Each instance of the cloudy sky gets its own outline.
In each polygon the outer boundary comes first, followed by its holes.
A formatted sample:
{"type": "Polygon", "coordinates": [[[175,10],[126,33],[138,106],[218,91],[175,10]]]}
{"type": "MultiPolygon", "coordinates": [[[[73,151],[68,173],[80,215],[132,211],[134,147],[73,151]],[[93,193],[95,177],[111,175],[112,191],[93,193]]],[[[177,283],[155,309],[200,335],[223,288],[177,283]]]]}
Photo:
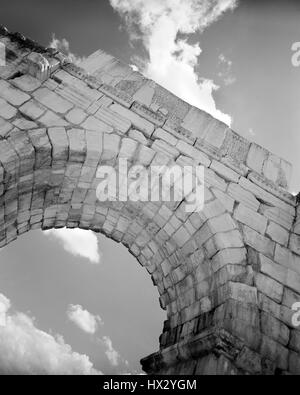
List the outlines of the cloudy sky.
{"type": "MultiPolygon", "coordinates": [[[[69,52],[76,62],[100,48],[137,67],[144,73],[192,104],[204,109],[230,125],[237,132],[292,162],[295,170],[290,190],[297,193],[300,189],[299,171],[300,167],[300,114],[298,107],[300,100],[300,69],[292,65],[292,44],[300,41],[300,0],[144,0],[25,0],[0,0],[1,23],[46,45],[52,44],[69,52]]],[[[89,232],[60,230],[43,233],[38,231],[30,232],[0,252],[0,372],[47,373],[82,373],[86,374],[140,372],[139,359],[157,350],[164,316],[158,305],[158,295],[149,278],[122,246],[89,232]]]]}

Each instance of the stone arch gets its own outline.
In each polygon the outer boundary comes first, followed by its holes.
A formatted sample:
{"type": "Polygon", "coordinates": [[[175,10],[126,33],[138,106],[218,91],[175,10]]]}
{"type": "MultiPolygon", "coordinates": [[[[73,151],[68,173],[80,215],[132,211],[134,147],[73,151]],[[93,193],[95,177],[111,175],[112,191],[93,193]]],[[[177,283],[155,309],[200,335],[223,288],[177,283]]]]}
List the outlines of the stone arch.
{"type": "MultiPolygon", "coordinates": [[[[0,142],[2,171],[5,188],[2,194],[2,217],[5,223],[0,239],[1,246],[5,246],[22,234],[32,229],[47,229],[65,227],[71,228],[78,227],[100,232],[125,245],[149,273],[160,294],[160,303],[162,308],[167,310],[167,317],[160,343],[162,349],[173,347],[181,340],[186,340],[195,334],[199,320],[204,319],[205,315],[227,302],[234,290],[234,282],[244,281],[252,276],[246,265],[246,251],[238,225],[220,199],[219,193],[212,187],[205,188],[205,208],[199,213],[187,213],[184,207],[185,202],[98,202],[96,193],[97,181],[96,175],[98,166],[110,164],[116,166],[119,158],[126,154],[127,159],[131,155],[132,163],[142,163],[148,167],[153,163],[163,164],[174,159],[150,148],[145,150],[145,146],[133,139],[126,137],[121,137],[114,133],[107,134],[78,128],[53,127],[32,129],[25,131],[12,131],[6,139],[0,142]],[[144,155],[147,151],[149,159],[144,155]]],[[[220,325],[222,318],[212,318],[214,325],[220,325]]],[[[201,330],[208,329],[203,321],[201,330]]]]}
{"type": "Polygon", "coordinates": [[[160,341],[160,350],[141,361],[146,373],[215,374],[233,374],[300,373],[299,329],[292,322],[292,304],[300,298],[300,254],[299,207],[295,197],[287,191],[291,167],[289,163],[232,131],[229,127],[200,110],[189,105],[161,87],[105,53],[98,51],[87,59],[80,68],[72,64],[59,52],[44,48],[18,34],[9,33],[5,28],[0,28],[0,40],[7,48],[6,66],[0,69],[0,248],[5,246],[30,229],[64,227],[79,227],[100,232],[125,245],[150,274],[160,294],[160,305],[168,311],[160,341]],[[170,202],[99,202],[96,195],[97,167],[101,164],[117,165],[117,159],[126,157],[132,163],[140,163],[148,167],[153,164],[202,165],[205,169],[205,207],[200,213],[187,213],[184,200],[177,204],[170,202]]]}

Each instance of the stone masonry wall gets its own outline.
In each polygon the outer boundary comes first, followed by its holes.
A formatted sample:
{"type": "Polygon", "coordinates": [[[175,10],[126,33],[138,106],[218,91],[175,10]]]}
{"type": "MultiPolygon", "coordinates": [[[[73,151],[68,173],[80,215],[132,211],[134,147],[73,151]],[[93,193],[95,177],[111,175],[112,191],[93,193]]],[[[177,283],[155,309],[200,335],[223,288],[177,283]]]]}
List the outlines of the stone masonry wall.
{"type": "Polygon", "coordinates": [[[200,110],[189,105],[122,63],[100,51],[90,56],[80,68],[72,64],[59,52],[44,48],[18,34],[12,34],[1,27],[0,40],[6,47],[6,67],[0,67],[0,248],[5,246],[30,229],[44,229],[64,227],[89,229],[100,232],[125,245],[149,273],[158,290],[160,305],[168,313],[160,340],[160,350],[141,361],[143,368],[148,374],[300,374],[300,329],[292,325],[293,304],[300,301],[300,206],[287,190],[291,171],[290,164],[235,133],[227,126],[200,110]],[[200,213],[186,213],[185,202],[98,202],[96,195],[98,165],[108,164],[117,167],[119,158],[126,158],[133,164],[143,164],[148,170],[151,165],[200,164],[205,167],[205,207],[200,213]]]}

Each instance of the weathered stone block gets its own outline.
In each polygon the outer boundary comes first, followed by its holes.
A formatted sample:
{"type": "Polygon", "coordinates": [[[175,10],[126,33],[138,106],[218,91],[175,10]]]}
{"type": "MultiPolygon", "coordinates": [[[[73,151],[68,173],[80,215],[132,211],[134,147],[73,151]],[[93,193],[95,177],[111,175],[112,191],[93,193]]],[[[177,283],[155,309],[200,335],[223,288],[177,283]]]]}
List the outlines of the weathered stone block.
{"type": "Polygon", "coordinates": [[[189,157],[190,157],[198,163],[200,163],[207,167],[209,167],[209,166],[211,162],[207,156],[198,150],[196,148],[185,142],[180,140],[176,145],[176,147],[180,152],[189,157]]]}
{"type": "Polygon", "coordinates": [[[243,226],[243,231],[245,243],[254,249],[271,258],[273,258],[273,256],[275,248],[275,243],[269,239],[263,236],[247,226],[243,226]]]}
{"type": "Polygon", "coordinates": [[[295,234],[291,234],[289,243],[289,247],[292,251],[298,255],[300,255],[300,236],[295,234]]]}
{"type": "Polygon", "coordinates": [[[260,273],[256,273],[258,274],[255,274],[254,282],[256,287],[258,291],[267,296],[276,302],[281,303],[283,295],[283,285],[272,279],[271,278],[260,273]]]}
{"type": "Polygon", "coordinates": [[[121,143],[121,147],[119,155],[119,158],[124,158],[128,160],[132,160],[138,147],[138,143],[134,140],[129,138],[123,138],[121,143]]]}
{"type": "Polygon", "coordinates": [[[271,205],[279,208],[288,213],[292,215],[295,215],[295,209],[292,204],[288,204],[283,200],[272,194],[248,179],[241,177],[239,181],[239,185],[245,189],[252,193],[261,200],[271,205]]]}
{"type": "Polygon", "coordinates": [[[149,141],[148,140],[140,131],[133,129],[131,129],[128,134],[129,137],[139,142],[145,146],[147,146],[149,145],[149,141]]]}
{"type": "Polygon", "coordinates": [[[44,105],[56,113],[60,114],[64,114],[68,111],[73,107],[73,104],[65,100],[55,93],[50,90],[46,88],[39,88],[38,90],[33,93],[33,95],[36,100],[44,105]]]}
{"type": "Polygon", "coordinates": [[[244,347],[237,357],[236,362],[237,367],[251,374],[261,374],[262,370],[261,362],[261,358],[259,354],[254,352],[248,348],[244,347]]]}
{"type": "Polygon", "coordinates": [[[255,211],[257,211],[259,207],[259,202],[251,192],[247,191],[239,185],[238,184],[231,183],[228,187],[227,191],[230,196],[237,201],[242,203],[246,206],[255,211]]]}
{"type": "Polygon", "coordinates": [[[50,140],[52,147],[52,158],[53,162],[64,162],[67,160],[69,152],[69,142],[65,128],[61,128],[57,127],[59,128],[49,128],[48,131],[49,140],[50,140]]]}
{"type": "MultiPolygon", "coordinates": [[[[74,78],[70,83],[63,83],[59,84],[55,91],[58,94],[63,98],[77,107],[81,108],[85,110],[90,107],[92,103],[94,103],[100,99],[104,95],[96,89],[92,89],[85,83],[78,78],[74,78]]],[[[59,80],[58,76],[60,72],[56,76],[59,80]]]]}
{"type": "Polygon", "coordinates": [[[289,346],[291,348],[295,351],[299,353],[300,353],[300,331],[298,330],[292,330],[291,333],[290,341],[289,346]]]}
{"type": "Polygon", "coordinates": [[[68,126],[68,123],[60,117],[53,112],[52,111],[48,111],[40,118],[39,119],[39,123],[47,127],[59,127],[68,126]]]}
{"type": "Polygon", "coordinates": [[[81,127],[82,127],[88,130],[96,131],[106,133],[112,133],[113,131],[113,127],[101,121],[93,116],[89,116],[82,124],[81,127]]]}
{"type": "Polygon", "coordinates": [[[125,134],[131,127],[131,121],[120,115],[108,108],[102,107],[95,113],[95,116],[105,123],[106,123],[111,126],[118,131],[125,134]]]}
{"type": "Polygon", "coordinates": [[[291,164],[285,161],[274,155],[269,153],[267,160],[265,160],[263,167],[263,173],[266,178],[272,181],[276,184],[284,188],[287,188],[289,184],[291,173],[291,164]]]}
{"type": "Polygon", "coordinates": [[[236,224],[228,213],[225,213],[220,216],[212,218],[207,222],[210,229],[213,234],[220,232],[225,232],[237,229],[237,225],[236,224]]]}
{"type": "Polygon", "coordinates": [[[210,166],[210,168],[216,172],[219,175],[226,180],[237,183],[240,177],[240,175],[233,170],[221,163],[215,160],[213,160],[210,166]]]}
{"type": "Polygon", "coordinates": [[[269,337],[278,342],[284,346],[288,345],[289,339],[289,334],[290,334],[289,330],[286,325],[285,325],[271,315],[266,313],[262,313],[261,316],[261,324],[262,332],[269,337]]]}
{"type": "Polygon", "coordinates": [[[225,191],[225,193],[222,191],[216,188],[213,188],[211,189],[216,198],[219,200],[228,212],[232,212],[233,211],[234,203],[234,199],[229,196],[225,191]]]}
{"type": "Polygon", "coordinates": [[[258,212],[253,211],[242,204],[239,204],[237,208],[235,209],[234,214],[234,218],[238,221],[248,226],[258,232],[262,234],[264,234],[266,230],[267,224],[267,219],[262,216],[263,215],[256,213],[258,212]]]}
{"type": "Polygon", "coordinates": [[[289,237],[289,234],[285,229],[273,222],[271,222],[268,227],[266,233],[271,239],[282,245],[287,246],[288,241],[289,237]]]}
{"type": "Polygon", "coordinates": [[[153,136],[154,138],[163,140],[169,144],[173,145],[174,146],[178,143],[178,139],[173,136],[169,133],[163,129],[161,128],[157,128],[154,133],[153,136]]]}
{"type": "Polygon", "coordinates": [[[178,245],[180,247],[181,247],[190,239],[190,235],[187,230],[186,230],[184,226],[183,226],[177,230],[177,231],[173,236],[173,237],[175,241],[178,245]]]}
{"type": "Polygon", "coordinates": [[[118,114],[131,122],[135,128],[142,131],[147,137],[151,137],[154,131],[154,125],[145,119],[141,117],[137,114],[125,108],[118,104],[113,104],[113,105],[109,107],[112,111],[118,114]]]}
{"type": "Polygon", "coordinates": [[[241,136],[240,136],[234,132],[230,129],[227,129],[225,139],[221,149],[222,151],[223,156],[228,156],[234,159],[239,163],[243,163],[247,160],[246,159],[250,146],[250,142],[241,136]]]}
{"type": "Polygon", "coordinates": [[[294,220],[294,215],[290,213],[290,214],[277,207],[271,207],[268,205],[261,204],[259,211],[262,214],[267,218],[271,220],[280,225],[289,231],[292,227],[294,220]]]}
{"type": "Polygon", "coordinates": [[[5,137],[8,132],[13,129],[13,125],[2,118],[0,118],[0,136],[5,137]]]}
{"type": "Polygon", "coordinates": [[[246,261],[246,250],[243,248],[227,248],[229,249],[222,250],[217,253],[212,259],[212,263],[213,269],[215,271],[221,270],[220,269],[228,264],[234,264],[245,265],[246,261]]]}
{"type": "Polygon", "coordinates": [[[86,138],[84,130],[80,129],[70,129],[67,131],[67,135],[69,140],[69,161],[82,163],[85,161],[86,151],[86,138]]]}
{"type": "Polygon", "coordinates": [[[293,253],[288,249],[281,246],[277,244],[275,250],[275,261],[277,262],[284,267],[292,270],[300,274],[300,257],[297,255],[293,253]]]}
{"type": "Polygon", "coordinates": [[[46,108],[44,107],[38,102],[34,100],[30,100],[20,107],[19,111],[27,117],[32,119],[35,120],[40,117],[40,116],[46,112],[46,108]]]}
{"type": "Polygon", "coordinates": [[[120,140],[121,140],[119,136],[114,134],[104,134],[103,137],[103,149],[101,159],[101,161],[108,161],[112,159],[115,159],[119,153],[120,140]]]}
{"type": "Polygon", "coordinates": [[[213,170],[206,168],[204,170],[204,182],[206,186],[211,186],[221,190],[221,191],[225,192],[227,185],[225,180],[216,174],[213,170]]]}
{"type": "Polygon", "coordinates": [[[261,254],[259,254],[260,266],[261,272],[265,274],[274,279],[282,284],[285,284],[285,282],[287,275],[287,269],[281,265],[277,264],[273,261],[265,256],[261,254]]]}
{"type": "Polygon", "coordinates": [[[81,124],[87,117],[87,115],[83,110],[79,108],[74,108],[76,109],[72,109],[66,116],[66,118],[69,122],[74,124],[77,125],[81,124]]]}
{"type": "Polygon", "coordinates": [[[162,140],[156,139],[152,145],[151,146],[152,149],[156,151],[164,153],[168,155],[172,158],[176,159],[179,155],[179,151],[175,148],[164,141],[162,140]]]}
{"type": "Polygon", "coordinates": [[[217,233],[217,234],[213,236],[214,242],[217,249],[218,250],[229,248],[239,248],[244,246],[240,232],[237,230],[233,230],[225,233],[217,233]]]}
{"type": "MultiPolygon", "coordinates": [[[[50,73],[55,67],[54,68],[54,63],[50,64],[50,59],[45,56],[45,55],[38,52],[32,52],[28,54],[28,55],[25,59],[26,64],[28,68],[28,73],[38,79],[42,81],[44,81],[48,78],[50,77],[50,73]]],[[[59,62],[56,62],[56,67],[58,63],[59,62]]]]}
{"type": "Polygon", "coordinates": [[[199,109],[194,107],[191,107],[183,119],[182,123],[182,127],[191,132],[194,136],[199,137],[203,137],[208,127],[214,120],[210,115],[199,109]]]}
{"type": "Polygon", "coordinates": [[[144,105],[137,102],[134,102],[132,106],[131,105],[131,110],[138,114],[142,117],[146,119],[157,126],[161,127],[164,125],[165,121],[165,117],[160,113],[152,111],[150,108],[144,105]]]}
{"type": "Polygon", "coordinates": [[[298,303],[300,300],[300,294],[293,291],[287,288],[285,288],[282,302],[283,305],[289,307],[287,308],[291,308],[292,307],[294,303],[298,303]]]}
{"type": "Polygon", "coordinates": [[[275,156],[271,154],[269,154],[267,160],[265,160],[263,168],[263,174],[264,174],[266,178],[276,183],[277,179],[278,179],[280,164],[280,158],[275,156]]]}
{"type": "Polygon", "coordinates": [[[224,213],[225,213],[225,209],[222,203],[217,199],[214,200],[206,204],[205,203],[204,208],[199,214],[204,220],[218,216],[224,213]]]}
{"type": "Polygon", "coordinates": [[[298,293],[300,293],[300,274],[297,273],[289,269],[288,269],[287,273],[286,282],[286,286],[290,288],[294,291],[298,293]]]}
{"type": "Polygon", "coordinates": [[[294,352],[290,352],[289,359],[289,370],[292,374],[296,375],[300,375],[300,359],[299,354],[294,352]]]}
{"type": "Polygon", "coordinates": [[[148,147],[141,145],[138,153],[137,160],[141,165],[148,166],[152,161],[156,153],[155,152],[155,151],[148,147]]]}
{"type": "Polygon", "coordinates": [[[258,173],[262,173],[264,161],[265,161],[268,155],[268,151],[263,148],[260,146],[254,143],[252,143],[249,150],[246,162],[246,165],[250,168],[258,173]]]}
{"type": "Polygon", "coordinates": [[[278,319],[282,318],[281,317],[281,308],[282,306],[271,299],[265,295],[259,292],[258,293],[258,303],[259,309],[269,314],[278,319]]]}
{"type": "Polygon", "coordinates": [[[0,116],[5,119],[8,120],[16,116],[17,112],[16,108],[12,106],[3,99],[0,99],[0,116]]]}
{"type": "Polygon", "coordinates": [[[266,336],[262,336],[262,342],[260,351],[262,355],[270,360],[275,362],[279,368],[283,370],[287,370],[288,368],[288,357],[289,353],[287,348],[283,347],[282,345],[278,343],[266,336]]]}
{"type": "Polygon", "coordinates": [[[21,90],[27,92],[31,92],[37,89],[41,86],[41,81],[30,75],[22,75],[22,76],[15,78],[11,81],[13,85],[20,89],[21,90]]]}
{"type": "Polygon", "coordinates": [[[155,90],[153,87],[146,83],[145,85],[141,86],[139,90],[133,95],[133,99],[136,101],[141,103],[147,106],[151,106],[152,101],[155,91],[155,90]]]}
{"type": "Polygon", "coordinates": [[[36,128],[38,125],[34,122],[22,117],[18,117],[20,118],[16,118],[13,122],[13,125],[17,127],[18,129],[25,130],[36,128]]]}
{"type": "Polygon", "coordinates": [[[11,104],[15,106],[19,106],[30,99],[29,95],[16,88],[7,82],[3,80],[0,80],[0,97],[1,97],[11,104]]]}

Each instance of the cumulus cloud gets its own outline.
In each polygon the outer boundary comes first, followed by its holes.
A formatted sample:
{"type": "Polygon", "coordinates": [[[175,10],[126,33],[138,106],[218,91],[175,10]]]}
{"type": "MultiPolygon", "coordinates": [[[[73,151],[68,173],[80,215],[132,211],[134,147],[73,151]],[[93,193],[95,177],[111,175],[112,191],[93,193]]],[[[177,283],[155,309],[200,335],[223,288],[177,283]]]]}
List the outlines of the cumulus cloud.
{"type": "Polygon", "coordinates": [[[99,315],[94,315],[92,314],[81,306],[79,305],[69,305],[67,312],[67,315],[70,320],[82,330],[87,333],[91,334],[95,334],[99,326],[99,325],[103,325],[103,321],[99,315]]]}
{"type": "Polygon", "coordinates": [[[70,345],[66,344],[62,336],[59,335],[53,336],[37,328],[33,318],[20,312],[10,313],[10,301],[4,295],[0,294],[0,318],[1,322],[0,329],[0,374],[47,374],[74,375],[78,374],[87,375],[103,374],[94,368],[88,356],[77,353],[73,351],[70,345]]]}
{"type": "Polygon", "coordinates": [[[0,327],[4,327],[6,324],[6,316],[7,312],[9,309],[11,305],[9,299],[4,296],[5,295],[0,294],[0,327]]]}
{"type": "MultiPolygon", "coordinates": [[[[94,315],[79,305],[70,305],[67,311],[67,315],[70,320],[82,330],[87,333],[93,335],[96,333],[100,326],[104,325],[103,321],[99,315],[94,315]]],[[[111,338],[108,336],[104,336],[101,338],[97,337],[96,342],[104,348],[104,352],[111,366],[118,369],[118,374],[123,374],[121,370],[128,371],[129,364],[114,347],[111,338]]]]}
{"type": "Polygon", "coordinates": [[[79,65],[84,59],[85,61],[85,57],[81,57],[71,52],[70,48],[70,44],[68,40],[64,38],[60,39],[56,38],[55,34],[52,34],[52,38],[49,44],[47,45],[51,48],[53,48],[58,50],[68,57],[68,58],[71,62],[76,64],[79,65]]]}
{"type": "Polygon", "coordinates": [[[234,10],[237,5],[237,0],[145,0],[109,0],[112,7],[124,17],[132,40],[141,38],[149,56],[149,60],[144,67],[143,73],[191,104],[206,111],[222,121],[230,125],[231,117],[217,109],[213,94],[219,87],[211,80],[198,77],[195,69],[202,51],[199,44],[190,44],[187,39],[181,36],[203,31],[210,25],[217,20],[227,11],[234,10]]]}
{"type": "Polygon", "coordinates": [[[88,259],[91,263],[96,264],[100,263],[100,255],[97,236],[91,231],[79,229],[68,229],[64,228],[62,229],[54,229],[48,230],[44,232],[47,236],[53,237],[61,242],[65,250],[75,256],[80,256],[88,259]]]}
{"type": "Polygon", "coordinates": [[[108,359],[112,366],[118,366],[120,361],[121,361],[121,357],[118,351],[115,350],[113,346],[112,341],[108,336],[104,336],[102,339],[102,341],[105,347],[105,353],[108,359]]]}

